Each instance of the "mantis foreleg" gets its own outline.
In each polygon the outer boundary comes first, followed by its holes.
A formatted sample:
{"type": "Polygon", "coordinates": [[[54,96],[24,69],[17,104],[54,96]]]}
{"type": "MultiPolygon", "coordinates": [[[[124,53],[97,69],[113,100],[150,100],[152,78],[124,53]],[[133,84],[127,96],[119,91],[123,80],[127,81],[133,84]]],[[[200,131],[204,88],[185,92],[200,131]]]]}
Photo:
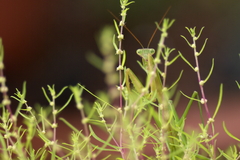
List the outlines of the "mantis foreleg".
{"type": "MultiPolygon", "coordinates": [[[[156,70],[154,75],[152,75],[152,73],[154,69],[154,63],[153,59],[152,54],[148,54],[147,59],[143,58],[143,66],[148,75],[147,80],[145,87],[142,84],[135,74],[133,72],[131,69],[127,68],[125,72],[126,84],[127,89],[130,94],[131,90],[130,83],[130,80],[133,85],[134,89],[140,94],[144,92],[143,91],[144,88],[148,88],[147,89],[150,87],[150,95],[148,92],[148,90],[145,90],[144,96],[149,95],[152,99],[152,95],[155,95],[157,92],[157,96],[156,97],[158,101],[158,103],[161,103],[162,95],[162,84],[159,73],[156,70]],[[149,83],[151,84],[148,84],[149,83]]],[[[149,98],[148,96],[145,98],[149,98]]]]}

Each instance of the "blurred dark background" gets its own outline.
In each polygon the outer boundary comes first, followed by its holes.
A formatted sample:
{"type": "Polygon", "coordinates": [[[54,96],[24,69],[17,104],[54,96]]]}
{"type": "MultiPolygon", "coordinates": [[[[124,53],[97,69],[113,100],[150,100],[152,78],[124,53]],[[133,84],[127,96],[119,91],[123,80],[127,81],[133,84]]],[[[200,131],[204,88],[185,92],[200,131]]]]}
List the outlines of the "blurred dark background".
{"type": "MultiPolygon", "coordinates": [[[[113,18],[107,10],[109,9],[118,16],[120,12],[119,0],[63,0],[41,1],[24,0],[20,1],[0,1],[0,35],[3,39],[5,54],[5,73],[10,96],[14,93],[16,88],[21,89],[23,81],[27,81],[27,98],[29,105],[33,105],[38,102],[44,105],[48,105],[42,93],[41,87],[54,84],[58,92],[63,86],[73,85],[80,83],[84,85],[90,90],[94,92],[101,89],[106,89],[104,82],[104,75],[89,64],[85,59],[85,55],[89,50],[99,55],[95,39],[96,34],[105,24],[113,24],[113,18]]],[[[167,45],[181,51],[186,58],[193,62],[193,52],[186,43],[180,36],[181,35],[191,38],[185,28],[197,26],[197,32],[203,25],[205,28],[198,44],[199,50],[206,38],[209,38],[207,45],[200,59],[202,78],[206,77],[211,66],[211,59],[215,58],[215,68],[211,78],[206,85],[207,97],[212,97],[216,105],[220,82],[224,84],[224,90],[223,107],[228,111],[232,111],[238,106],[240,93],[234,80],[240,80],[240,61],[239,57],[240,49],[240,33],[239,29],[240,23],[240,2],[233,0],[203,0],[199,1],[187,0],[136,0],[135,4],[130,5],[127,18],[127,26],[139,39],[146,46],[155,27],[154,21],[159,21],[169,6],[172,6],[170,11],[166,17],[177,20],[169,31],[169,36],[167,40],[167,45]]],[[[174,65],[169,68],[169,84],[177,78],[180,70],[184,69],[184,74],[178,88],[190,96],[193,90],[198,90],[197,78],[195,74],[180,58],[174,65]]],[[[138,74],[142,74],[136,61],[141,59],[135,54],[135,50],[141,47],[126,30],[125,32],[124,48],[127,50],[128,57],[126,65],[131,68],[138,74]]],[[[67,99],[71,92],[66,91],[61,99],[57,100],[57,104],[63,104],[67,99]]],[[[150,46],[156,48],[160,33],[158,32],[150,46]]],[[[174,54],[178,54],[176,50],[174,54]]]]}

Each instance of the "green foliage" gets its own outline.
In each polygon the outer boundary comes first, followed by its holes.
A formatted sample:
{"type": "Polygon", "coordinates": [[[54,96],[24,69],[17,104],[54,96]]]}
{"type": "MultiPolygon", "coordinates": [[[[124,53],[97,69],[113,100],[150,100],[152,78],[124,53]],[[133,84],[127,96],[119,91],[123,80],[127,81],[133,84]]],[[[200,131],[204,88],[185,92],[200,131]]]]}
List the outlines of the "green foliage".
{"type": "MultiPolygon", "coordinates": [[[[223,93],[223,84],[220,85],[219,96],[218,102],[213,115],[209,113],[206,96],[204,90],[204,85],[209,79],[213,72],[214,66],[214,59],[212,59],[212,66],[207,77],[203,80],[200,73],[200,63],[197,58],[203,53],[208,39],[205,39],[203,46],[198,49],[197,42],[204,28],[203,26],[197,35],[196,27],[192,28],[186,28],[192,39],[181,36],[192,49],[195,60],[195,64],[187,60],[179,50],[177,55],[174,48],[169,48],[165,43],[169,34],[169,30],[173,24],[175,20],[163,19],[163,25],[156,23],[157,28],[161,33],[157,49],[149,48],[138,49],[136,53],[142,58],[142,62],[138,62],[140,68],[146,72],[145,82],[140,81],[138,76],[129,68],[125,66],[127,52],[122,47],[124,37],[123,28],[125,27],[127,13],[130,4],[134,1],[120,0],[121,9],[121,19],[119,23],[114,20],[114,26],[107,26],[101,29],[96,39],[103,58],[101,58],[90,52],[86,57],[89,62],[105,74],[105,81],[109,90],[99,92],[95,94],[90,91],[80,84],[74,86],[64,87],[57,93],[54,85],[47,85],[47,88],[42,88],[43,93],[49,104],[47,107],[37,105],[33,107],[29,106],[26,97],[26,82],[23,83],[22,90],[16,89],[16,93],[11,98],[19,102],[14,114],[11,109],[11,102],[7,93],[6,79],[3,73],[4,66],[3,62],[4,52],[1,38],[0,41],[0,77],[1,91],[3,98],[0,107],[1,111],[0,120],[0,159],[43,160],[47,159],[86,160],[106,159],[131,160],[149,159],[166,160],[212,160],[224,158],[227,159],[239,159],[240,157],[236,146],[231,146],[226,151],[216,148],[216,141],[218,133],[215,133],[214,126],[214,122],[221,104],[223,93]],[[166,81],[169,73],[168,69],[179,57],[191,67],[195,73],[196,72],[201,93],[194,91],[191,96],[185,95],[182,91],[178,91],[176,87],[181,78],[183,71],[179,72],[179,76],[172,84],[166,81]],[[200,132],[193,131],[189,132],[185,132],[185,120],[187,119],[189,111],[194,101],[198,103],[200,110],[200,115],[203,121],[199,125],[200,132]],[[80,125],[84,126],[80,129],[75,126],[62,117],[58,117],[60,113],[69,105],[73,98],[81,117],[80,125]],[[57,135],[60,132],[58,124],[60,120],[72,131],[69,141],[61,142],[57,135]],[[176,111],[180,94],[189,99],[189,101],[182,115],[176,111]],[[72,92],[69,98],[63,106],[57,106],[57,101],[61,96],[63,92],[68,89],[72,92]],[[94,103],[88,102],[82,98],[82,92],[86,92],[97,98],[94,103]],[[36,148],[34,143],[37,138],[43,143],[40,147],[36,148]],[[207,119],[203,119],[202,106],[205,110],[207,115],[207,119]],[[103,138],[99,132],[105,133],[103,138]],[[114,28],[117,35],[114,35],[114,28]]],[[[240,142],[240,139],[230,133],[223,122],[223,127],[228,136],[240,142]]],[[[239,89],[240,84],[236,81],[239,89]]]]}

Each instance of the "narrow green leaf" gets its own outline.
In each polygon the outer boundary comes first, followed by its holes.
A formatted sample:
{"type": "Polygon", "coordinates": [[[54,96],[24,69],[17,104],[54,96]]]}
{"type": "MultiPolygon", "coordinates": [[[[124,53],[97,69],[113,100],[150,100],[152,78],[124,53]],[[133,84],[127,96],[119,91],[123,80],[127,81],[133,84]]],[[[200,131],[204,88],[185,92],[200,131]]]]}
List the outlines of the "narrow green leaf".
{"type": "Polygon", "coordinates": [[[180,55],[175,56],[169,63],[168,61],[168,66],[169,66],[173,63],[178,59],[180,55]]]}
{"type": "Polygon", "coordinates": [[[200,51],[197,56],[200,56],[204,49],[206,45],[208,39],[206,38],[204,43],[200,51]]]}
{"type": "Polygon", "coordinates": [[[195,28],[196,27],[192,28],[185,27],[186,30],[187,28],[187,30],[192,37],[195,36],[195,28]]]}
{"type": "Polygon", "coordinates": [[[192,44],[188,41],[186,37],[182,35],[180,35],[187,43],[191,48],[192,46],[192,44]]]}
{"type": "Polygon", "coordinates": [[[182,70],[179,75],[177,79],[168,89],[169,90],[170,90],[178,83],[181,78],[183,71],[184,70],[182,70]]]}
{"type": "Polygon", "coordinates": [[[59,120],[63,121],[67,126],[77,133],[80,131],[76,128],[70,123],[66,120],[64,118],[60,117],[59,120]]]}
{"type": "Polygon", "coordinates": [[[181,58],[194,70],[194,68],[188,60],[182,55],[180,51],[178,51],[181,58]]]}
{"type": "Polygon", "coordinates": [[[223,84],[221,84],[220,87],[219,95],[217,107],[216,107],[213,117],[214,120],[216,116],[220,107],[222,101],[223,91],[223,84]]]}
{"type": "Polygon", "coordinates": [[[196,97],[198,93],[195,91],[194,91],[189,102],[188,103],[188,104],[185,110],[184,111],[184,112],[181,117],[180,120],[180,126],[182,123],[186,118],[190,108],[192,105],[194,98],[195,97],[196,97]]]}
{"type": "Polygon", "coordinates": [[[31,118],[24,114],[19,111],[19,114],[27,120],[29,120],[29,122],[31,118]]]}
{"type": "Polygon", "coordinates": [[[220,153],[228,160],[236,160],[232,158],[221,150],[219,148],[220,153]]]}
{"type": "Polygon", "coordinates": [[[239,89],[240,89],[240,85],[238,81],[235,81],[239,89]]]}
{"type": "Polygon", "coordinates": [[[96,98],[102,102],[106,104],[116,110],[118,110],[116,108],[107,102],[97,96],[87,89],[82,85],[78,83],[78,85],[90,94],[94,97],[96,98]]]}
{"type": "Polygon", "coordinates": [[[126,51],[124,49],[123,54],[123,56],[121,65],[124,66],[126,61],[126,51]]]}
{"type": "Polygon", "coordinates": [[[125,5],[127,6],[131,4],[136,2],[134,1],[130,1],[130,2],[125,5]]]}
{"type": "Polygon", "coordinates": [[[204,81],[204,83],[206,83],[210,77],[214,68],[214,57],[212,60],[212,65],[208,75],[204,81]]]}
{"type": "Polygon", "coordinates": [[[17,98],[12,96],[12,98],[16,99],[17,100],[19,100],[19,103],[16,110],[14,114],[16,118],[18,117],[18,113],[19,113],[24,103],[25,101],[26,103],[25,99],[26,95],[26,81],[24,81],[23,84],[22,89],[22,93],[19,93],[20,95],[19,99],[17,99],[17,98]]]}
{"type": "Polygon", "coordinates": [[[114,37],[116,37],[114,33],[112,41],[113,43],[113,45],[116,51],[118,50],[118,48],[116,44],[116,38],[114,37]]]}
{"type": "Polygon", "coordinates": [[[50,143],[51,141],[47,138],[45,134],[40,131],[38,131],[38,136],[46,143],[50,143]]]}
{"type": "Polygon", "coordinates": [[[197,37],[196,36],[196,40],[200,37],[202,32],[205,27],[202,27],[197,37]]]}
{"type": "MultiPolygon", "coordinates": [[[[97,145],[92,144],[93,147],[97,147],[95,148],[99,150],[102,152],[102,151],[115,152],[120,152],[118,150],[109,148],[103,148],[97,145]]],[[[97,153],[96,155],[98,155],[97,153]]]]}
{"type": "Polygon", "coordinates": [[[44,88],[42,86],[42,90],[43,92],[45,97],[49,103],[51,102],[50,99],[47,94],[44,88]]]}
{"type": "Polygon", "coordinates": [[[89,126],[89,130],[91,134],[94,138],[100,142],[102,142],[102,143],[107,145],[107,146],[111,147],[116,150],[119,151],[119,147],[116,146],[111,144],[97,136],[93,130],[90,124],[89,126]]]}
{"type": "Polygon", "coordinates": [[[240,139],[239,139],[233,135],[228,131],[226,127],[225,122],[223,122],[223,126],[224,130],[228,135],[229,136],[234,139],[240,142],[240,139]]]}
{"type": "Polygon", "coordinates": [[[41,157],[40,160],[45,160],[46,158],[46,150],[43,149],[43,151],[41,155],[40,153],[41,157]]]}
{"type": "MultiPolygon", "coordinates": [[[[1,150],[1,154],[2,156],[5,155],[4,157],[8,157],[8,153],[7,150],[8,152],[7,148],[5,140],[5,139],[2,135],[4,134],[0,134],[0,138],[1,150]]],[[[0,38],[0,40],[1,40],[1,39],[0,38]]]]}
{"type": "Polygon", "coordinates": [[[118,34],[119,36],[120,34],[120,33],[117,22],[114,20],[112,21],[114,21],[114,25],[116,30],[118,34]]]}
{"type": "Polygon", "coordinates": [[[103,160],[107,160],[111,155],[112,154],[108,155],[105,157],[101,159],[103,160]]]}
{"type": "Polygon", "coordinates": [[[185,97],[189,99],[194,100],[201,103],[201,100],[190,97],[185,94],[181,91],[180,91],[185,97]]]}
{"type": "Polygon", "coordinates": [[[63,93],[64,89],[65,91],[68,87],[68,86],[64,86],[66,87],[63,87],[59,93],[54,97],[57,98],[63,93]]]}
{"type": "Polygon", "coordinates": [[[68,105],[72,99],[72,98],[74,94],[72,94],[69,98],[67,102],[59,109],[57,113],[59,113],[68,106],[68,105]]]}
{"type": "Polygon", "coordinates": [[[18,98],[14,96],[11,96],[11,98],[15,99],[17,101],[22,104],[24,103],[21,103],[21,99],[18,98]]]}

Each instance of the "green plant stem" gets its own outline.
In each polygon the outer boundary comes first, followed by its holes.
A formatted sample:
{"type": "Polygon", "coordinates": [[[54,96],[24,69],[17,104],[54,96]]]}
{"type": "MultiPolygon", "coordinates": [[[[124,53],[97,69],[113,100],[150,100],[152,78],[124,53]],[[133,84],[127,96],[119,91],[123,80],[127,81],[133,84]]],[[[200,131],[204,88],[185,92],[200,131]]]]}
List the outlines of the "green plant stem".
{"type": "MultiPolygon", "coordinates": [[[[208,122],[211,118],[212,120],[212,117],[209,110],[207,103],[207,101],[204,90],[203,84],[201,84],[202,81],[200,71],[200,67],[198,57],[200,54],[197,52],[196,47],[196,41],[198,37],[193,36],[193,46],[194,46],[193,48],[194,52],[195,62],[197,70],[197,72],[196,70],[198,80],[201,93],[202,97],[201,101],[202,101],[205,108],[206,113],[208,118],[208,122]]],[[[211,144],[213,148],[213,159],[217,158],[216,157],[215,153],[216,151],[214,140],[213,138],[211,141],[211,144]]],[[[210,127],[209,125],[211,131],[209,132],[211,132],[210,137],[214,136],[215,133],[214,132],[213,126],[209,123],[210,127]]],[[[202,30],[201,29],[199,36],[200,36],[202,30]]]]}

